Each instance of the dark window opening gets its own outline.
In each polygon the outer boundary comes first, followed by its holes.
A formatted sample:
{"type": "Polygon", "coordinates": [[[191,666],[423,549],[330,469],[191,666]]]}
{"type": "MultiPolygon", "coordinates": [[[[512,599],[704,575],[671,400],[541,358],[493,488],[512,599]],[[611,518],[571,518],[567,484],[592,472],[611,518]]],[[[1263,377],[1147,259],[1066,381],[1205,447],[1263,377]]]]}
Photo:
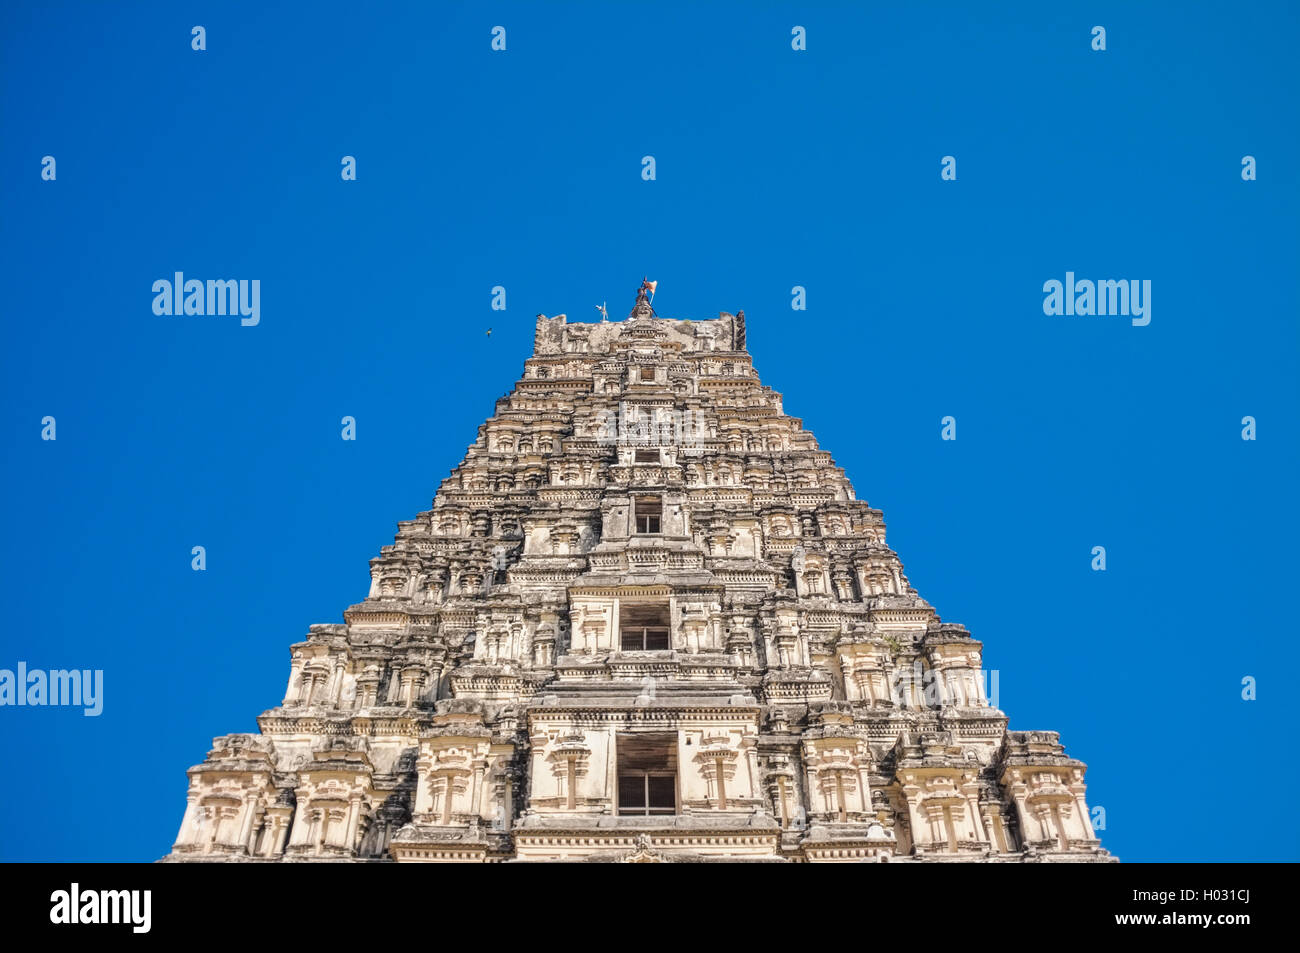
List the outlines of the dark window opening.
{"type": "Polygon", "coordinates": [[[670,631],[670,611],[668,605],[633,605],[621,605],[619,622],[621,649],[625,651],[663,651],[671,648],[670,631]]]}
{"type": "Polygon", "coordinates": [[[628,816],[672,815],[677,813],[676,792],[676,735],[661,735],[619,734],[617,738],[618,814],[628,816]]]}
{"type": "Polygon", "coordinates": [[[655,381],[655,372],[653,367],[641,367],[640,372],[640,377],[641,381],[655,381]]]}
{"type": "Polygon", "coordinates": [[[640,534],[657,534],[661,532],[662,500],[657,497],[640,497],[636,499],[634,509],[636,532],[640,534]]]}
{"type": "Polygon", "coordinates": [[[660,462],[660,455],[658,450],[650,449],[636,449],[634,463],[652,463],[656,464],[660,462]]]}

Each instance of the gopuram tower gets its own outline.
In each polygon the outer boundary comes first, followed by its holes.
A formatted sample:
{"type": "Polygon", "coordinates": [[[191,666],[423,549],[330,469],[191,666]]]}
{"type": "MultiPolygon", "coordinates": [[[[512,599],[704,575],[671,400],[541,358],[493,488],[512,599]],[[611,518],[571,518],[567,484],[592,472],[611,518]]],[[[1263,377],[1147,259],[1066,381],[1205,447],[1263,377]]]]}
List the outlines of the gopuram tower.
{"type": "Polygon", "coordinates": [[[659,318],[652,306],[655,283],[645,282],[626,321],[583,323],[538,316],[533,355],[426,511],[399,525],[395,541],[371,561],[369,594],[336,624],[315,625],[293,646],[285,699],[258,719],[260,733],[218,736],[205,761],[189,770],[188,804],[169,861],[876,861],[1109,861],[1090,825],[1082,763],[1066,755],[1055,731],[1012,731],[987,696],[979,642],[961,625],[943,622],[913,587],[886,539],[882,513],[857,498],[842,470],[756,374],[746,349],[744,312],[698,321],[659,318]]]}

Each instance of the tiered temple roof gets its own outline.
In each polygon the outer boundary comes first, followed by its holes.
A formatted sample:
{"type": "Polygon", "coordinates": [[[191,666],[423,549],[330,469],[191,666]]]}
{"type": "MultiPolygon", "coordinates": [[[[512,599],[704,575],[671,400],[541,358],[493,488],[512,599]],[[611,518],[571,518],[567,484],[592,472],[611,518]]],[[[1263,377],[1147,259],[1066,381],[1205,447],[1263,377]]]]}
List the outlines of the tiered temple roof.
{"type": "Polygon", "coordinates": [[[538,315],[533,355],[426,511],[400,524],[395,541],[371,561],[369,595],[344,611],[344,624],[316,625],[293,647],[286,697],[259,719],[260,734],[218,737],[206,761],[190,771],[189,803],[170,860],[584,861],[1109,860],[1090,827],[1081,762],[1066,757],[1054,732],[1007,732],[1007,718],[989,702],[979,643],[961,626],[943,622],[913,587],[887,539],[882,513],[858,498],[844,473],[756,373],[747,350],[744,312],[699,321],[660,318],[646,282],[627,320],[584,324],[538,315]]]}

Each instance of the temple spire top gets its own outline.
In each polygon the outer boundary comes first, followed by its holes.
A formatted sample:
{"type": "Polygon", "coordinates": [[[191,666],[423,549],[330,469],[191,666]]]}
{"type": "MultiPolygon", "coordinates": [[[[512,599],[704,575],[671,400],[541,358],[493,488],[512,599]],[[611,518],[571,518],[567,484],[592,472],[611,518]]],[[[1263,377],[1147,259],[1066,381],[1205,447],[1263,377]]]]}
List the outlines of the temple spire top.
{"type": "Polygon", "coordinates": [[[642,283],[638,291],[635,305],[627,317],[630,319],[658,317],[652,306],[653,298],[657,285],[657,281],[651,281],[644,277],[642,283]]]}

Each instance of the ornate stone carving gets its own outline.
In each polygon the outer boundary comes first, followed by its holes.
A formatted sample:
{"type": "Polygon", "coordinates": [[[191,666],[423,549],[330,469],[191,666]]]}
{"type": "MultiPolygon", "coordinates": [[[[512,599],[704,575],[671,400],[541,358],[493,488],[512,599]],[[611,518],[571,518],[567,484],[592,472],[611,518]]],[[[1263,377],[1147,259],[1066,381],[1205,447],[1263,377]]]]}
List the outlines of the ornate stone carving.
{"type": "Polygon", "coordinates": [[[284,700],[258,718],[260,733],[218,737],[204,762],[191,769],[185,814],[169,860],[478,862],[574,859],[633,862],[784,861],[1110,860],[1090,828],[1082,763],[1066,756],[1055,732],[1008,732],[981,666],[982,645],[960,626],[942,622],[912,586],[887,542],[882,514],[867,504],[801,421],[783,414],[781,396],[760,382],[747,352],[744,312],[699,322],[661,318],[652,303],[656,283],[645,281],[626,320],[570,324],[565,315],[537,317],[533,355],[426,511],[405,522],[370,563],[367,598],[345,610],[343,624],[317,625],[292,646],[284,700]]]}

